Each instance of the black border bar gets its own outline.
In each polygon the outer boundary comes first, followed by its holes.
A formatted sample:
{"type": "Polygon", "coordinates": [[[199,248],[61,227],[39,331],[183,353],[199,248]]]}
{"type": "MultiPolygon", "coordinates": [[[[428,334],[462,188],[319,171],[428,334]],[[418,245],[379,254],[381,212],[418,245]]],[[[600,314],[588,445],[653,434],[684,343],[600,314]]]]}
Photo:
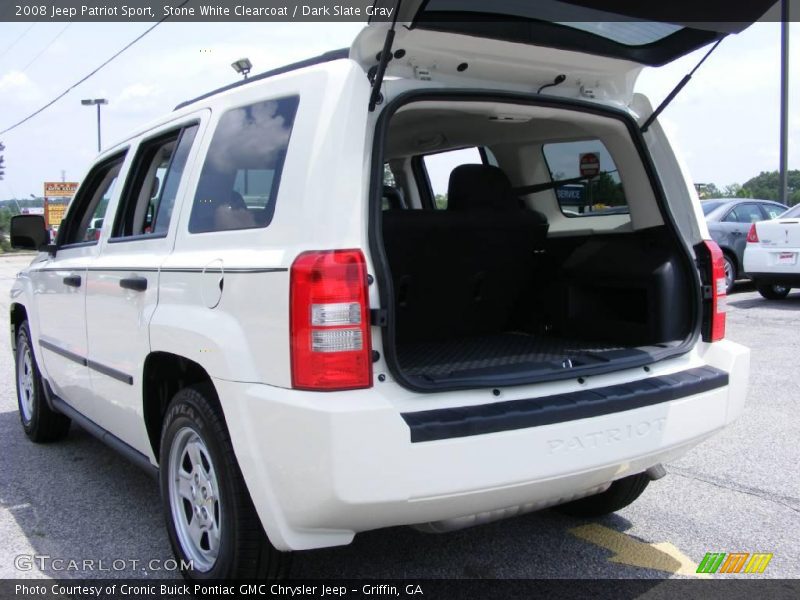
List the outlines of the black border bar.
{"type": "Polygon", "coordinates": [[[64,349],[46,340],[40,339],[39,344],[41,347],[81,365],[122,382],[132,386],[134,381],[133,376],[123,372],[84,357],[70,351],[64,349]]]}
{"type": "Polygon", "coordinates": [[[412,443],[426,442],[528,428],[625,411],[669,401],[727,386],[729,381],[728,373],[713,367],[707,366],[690,369],[672,374],[651,377],[616,385],[536,398],[525,399],[470,406],[422,411],[400,414],[409,426],[412,443]]]}

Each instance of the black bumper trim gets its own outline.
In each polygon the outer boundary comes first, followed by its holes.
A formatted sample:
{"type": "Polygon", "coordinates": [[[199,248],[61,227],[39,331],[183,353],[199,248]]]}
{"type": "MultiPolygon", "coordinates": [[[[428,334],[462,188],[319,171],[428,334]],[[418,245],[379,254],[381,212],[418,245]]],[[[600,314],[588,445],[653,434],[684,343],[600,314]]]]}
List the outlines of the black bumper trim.
{"type": "Polygon", "coordinates": [[[40,338],[39,343],[40,347],[41,347],[70,360],[83,366],[87,366],[87,360],[83,357],[77,354],[62,348],[56,344],[40,338]]]}
{"type": "Polygon", "coordinates": [[[710,366],[686,370],[668,375],[650,377],[622,384],[544,397],[509,401],[481,405],[422,411],[400,414],[409,426],[412,443],[432,441],[527,428],[592,417],[635,409],[677,399],[727,386],[729,381],[728,373],[710,366]]]}
{"type": "Polygon", "coordinates": [[[748,271],[747,276],[751,278],[756,284],[773,285],[784,285],[790,287],[800,287],[800,273],[749,273],[748,271]]]}
{"type": "Polygon", "coordinates": [[[95,361],[89,360],[75,353],[64,349],[53,343],[40,338],[39,343],[41,347],[51,351],[68,359],[110,377],[127,384],[133,385],[134,381],[133,376],[102,364],[95,361]]]}

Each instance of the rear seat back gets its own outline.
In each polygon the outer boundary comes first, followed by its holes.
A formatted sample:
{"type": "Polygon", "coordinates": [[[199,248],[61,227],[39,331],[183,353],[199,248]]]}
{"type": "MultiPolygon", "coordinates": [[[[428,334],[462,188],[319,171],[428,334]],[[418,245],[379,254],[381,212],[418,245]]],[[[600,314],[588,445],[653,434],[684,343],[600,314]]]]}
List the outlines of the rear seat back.
{"type": "Polygon", "coordinates": [[[461,165],[451,173],[447,211],[419,210],[391,210],[383,212],[383,239],[392,274],[394,287],[398,342],[430,341],[506,331],[522,289],[533,275],[534,252],[543,246],[547,232],[547,221],[542,214],[524,208],[513,192],[509,180],[499,168],[486,165],[461,165]]]}

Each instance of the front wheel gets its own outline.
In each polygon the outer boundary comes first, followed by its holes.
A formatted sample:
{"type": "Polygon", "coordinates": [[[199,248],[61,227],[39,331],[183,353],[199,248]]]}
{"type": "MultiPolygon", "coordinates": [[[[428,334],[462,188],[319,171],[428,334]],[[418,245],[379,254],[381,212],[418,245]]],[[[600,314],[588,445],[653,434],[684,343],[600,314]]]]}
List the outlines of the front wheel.
{"type": "Polygon", "coordinates": [[[643,493],[650,481],[650,477],[644,472],[614,481],[608,489],[604,492],[553,507],[557,511],[571,516],[587,518],[600,517],[617,511],[631,504],[643,493]]]}
{"type": "Polygon", "coordinates": [[[16,372],[16,385],[20,418],[25,433],[33,442],[41,443],[59,440],[67,435],[70,425],[70,419],[64,415],[54,411],[48,406],[44,393],[44,384],[32,348],[30,328],[27,321],[23,321],[19,327],[16,340],[15,368],[16,372]]]}
{"type": "Polygon", "coordinates": [[[763,284],[757,285],[757,289],[762,297],[772,300],[778,300],[786,298],[791,289],[790,287],[776,284],[763,284]]]}
{"type": "Polygon", "coordinates": [[[277,551],[267,539],[250,497],[234,454],[229,434],[211,386],[184,388],[176,394],[167,411],[163,425],[160,450],[160,485],[168,532],[175,555],[182,564],[182,574],[189,580],[244,578],[278,578],[284,576],[289,566],[289,554],[277,551]]]}

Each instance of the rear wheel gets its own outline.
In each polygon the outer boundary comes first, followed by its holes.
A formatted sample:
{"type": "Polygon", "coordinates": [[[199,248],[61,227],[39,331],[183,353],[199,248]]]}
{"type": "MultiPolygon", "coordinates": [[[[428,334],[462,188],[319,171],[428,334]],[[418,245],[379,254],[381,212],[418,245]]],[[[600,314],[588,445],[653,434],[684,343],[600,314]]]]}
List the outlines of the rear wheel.
{"type": "Polygon", "coordinates": [[[160,448],[160,487],[169,536],[176,558],[192,566],[181,570],[185,578],[192,580],[243,578],[280,578],[288,571],[290,554],[277,551],[267,539],[250,497],[234,454],[229,434],[211,386],[181,389],[174,397],[165,415],[160,448]]]}
{"type": "Polygon", "coordinates": [[[605,492],[573,501],[565,504],[553,507],[557,511],[572,516],[588,518],[603,516],[617,511],[631,504],[643,493],[650,481],[650,477],[645,473],[626,477],[613,482],[605,492]]]}
{"type": "Polygon", "coordinates": [[[70,425],[70,418],[52,410],[48,405],[44,395],[44,387],[40,372],[32,348],[30,329],[27,321],[23,321],[18,330],[16,344],[15,366],[16,374],[16,385],[20,418],[24,430],[29,439],[37,443],[55,441],[64,437],[68,432],[70,425]]]}
{"type": "Polygon", "coordinates": [[[737,269],[734,260],[727,255],[723,255],[724,265],[724,269],[726,288],[726,293],[729,294],[732,292],[737,275],[737,269]]]}
{"type": "Polygon", "coordinates": [[[758,285],[757,290],[765,299],[776,300],[784,299],[789,293],[791,289],[790,287],[781,285],[773,284],[765,285],[758,285]]]}

